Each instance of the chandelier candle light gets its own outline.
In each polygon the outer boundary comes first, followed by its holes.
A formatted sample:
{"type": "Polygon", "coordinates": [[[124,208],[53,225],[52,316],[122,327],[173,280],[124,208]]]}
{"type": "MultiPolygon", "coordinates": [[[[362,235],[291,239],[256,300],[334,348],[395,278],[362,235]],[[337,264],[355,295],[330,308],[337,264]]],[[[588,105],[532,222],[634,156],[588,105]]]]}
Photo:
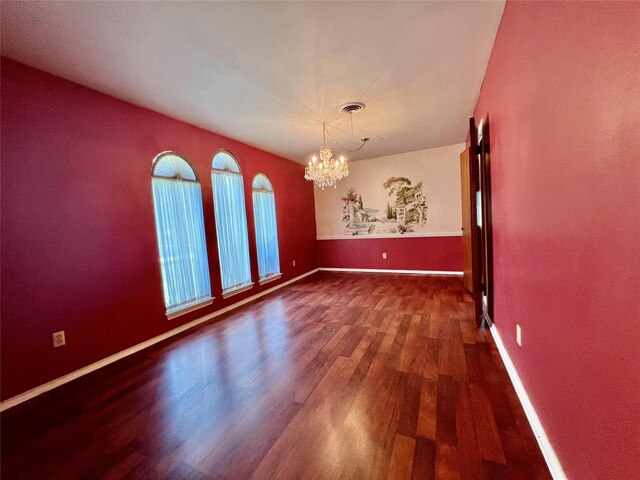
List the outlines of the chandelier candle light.
{"type": "Polygon", "coordinates": [[[320,149],[319,154],[319,160],[314,154],[305,170],[305,179],[309,180],[313,180],[316,186],[322,188],[333,186],[336,188],[336,182],[349,175],[348,166],[343,155],[339,160],[334,158],[331,149],[326,144],[326,126],[323,122],[323,144],[320,149]]]}

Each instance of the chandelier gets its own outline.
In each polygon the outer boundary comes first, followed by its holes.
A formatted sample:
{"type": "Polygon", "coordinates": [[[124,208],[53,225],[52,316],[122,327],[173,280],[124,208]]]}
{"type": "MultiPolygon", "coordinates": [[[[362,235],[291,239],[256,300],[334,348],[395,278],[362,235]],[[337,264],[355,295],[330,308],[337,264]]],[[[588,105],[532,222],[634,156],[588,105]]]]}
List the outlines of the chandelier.
{"type": "Polygon", "coordinates": [[[305,169],[305,179],[314,181],[316,186],[323,189],[326,187],[336,186],[337,181],[349,175],[348,166],[345,160],[344,156],[340,156],[339,160],[334,158],[331,149],[326,144],[326,125],[323,121],[323,144],[320,148],[319,153],[319,160],[314,154],[305,169]]]}
{"type": "MultiPolygon", "coordinates": [[[[349,174],[348,165],[343,155],[338,159],[334,158],[331,149],[327,144],[326,139],[327,134],[336,145],[343,150],[351,152],[355,152],[361,149],[370,138],[366,137],[360,139],[362,143],[357,149],[351,150],[341,146],[333,137],[327,127],[325,122],[323,122],[323,143],[319,151],[319,158],[314,154],[305,169],[304,179],[313,181],[316,186],[323,189],[332,186],[336,189],[336,183],[349,174]]],[[[340,107],[341,112],[350,114],[351,118],[351,132],[353,136],[353,113],[363,110],[365,106],[362,102],[350,102],[340,107]]]]}

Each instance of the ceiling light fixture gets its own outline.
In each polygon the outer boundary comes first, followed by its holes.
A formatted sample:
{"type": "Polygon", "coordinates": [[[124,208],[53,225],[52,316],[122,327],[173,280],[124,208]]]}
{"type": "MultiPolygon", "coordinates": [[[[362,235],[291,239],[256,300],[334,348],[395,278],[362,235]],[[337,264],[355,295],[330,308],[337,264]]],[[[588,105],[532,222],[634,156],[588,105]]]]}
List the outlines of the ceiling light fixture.
{"type": "MultiPolygon", "coordinates": [[[[370,138],[364,137],[360,139],[362,143],[357,149],[350,150],[341,146],[333,137],[327,128],[326,123],[323,121],[323,144],[320,148],[319,153],[319,159],[314,154],[306,167],[304,176],[308,181],[313,181],[316,186],[323,189],[332,186],[336,189],[336,183],[349,174],[348,164],[342,154],[339,159],[334,158],[331,150],[326,141],[326,135],[329,134],[330,139],[340,148],[345,151],[354,152],[360,150],[370,138]]],[[[351,102],[340,107],[341,111],[347,113],[351,116],[351,129],[353,135],[353,113],[364,109],[365,105],[359,102],[351,102]]]]}

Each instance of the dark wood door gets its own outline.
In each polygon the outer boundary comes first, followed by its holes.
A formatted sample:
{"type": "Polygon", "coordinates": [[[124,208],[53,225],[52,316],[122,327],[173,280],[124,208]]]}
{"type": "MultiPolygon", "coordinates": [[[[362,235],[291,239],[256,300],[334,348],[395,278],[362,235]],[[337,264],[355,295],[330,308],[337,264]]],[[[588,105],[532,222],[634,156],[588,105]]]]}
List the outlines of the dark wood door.
{"type": "Polygon", "coordinates": [[[469,289],[469,280],[474,302],[476,323],[480,326],[485,316],[490,317],[493,321],[493,286],[492,229],[490,173],[490,146],[488,116],[477,126],[473,116],[469,123],[469,148],[461,154],[461,168],[463,224],[463,238],[465,269],[464,286],[469,289]],[[471,275],[466,271],[470,263],[471,275]]]}
{"type": "Polygon", "coordinates": [[[463,284],[466,289],[473,293],[472,244],[472,231],[473,227],[471,209],[471,194],[470,175],[469,150],[467,147],[460,155],[461,189],[462,219],[463,260],[463,284]]]}
{"type": "Polygon", "coordinates": [[[471,217],[471,253],[472,275],[472,288],[471,290],[474,302],[475,321],[478,326],[482,325],[483,316],[482,293],[482,233],[481,228],[477,223],[477,216],[478,208],[482,208],[477,203],[477,194],[480,190],[480,174],[478,157],[477,130],[475,119],[472,116],[469,121],[469,134],[470,142],[468,150],[469,160],[469,201],[471,217]]]}
{"type": "Polygon", "coordinates": [[[479,185],[481,193],[481,205],[478,205],[482,218],[480,233],[481,235],[481,271],[482,269],[481,281],[486,307],[484,313],[494,320],[493,313],[493,269],[492,236],[491,182],[490,159],[490,137],[489,120],[487,116],[481,123],[479,127],[477,147],[478,147],[479,179],[479,185]]]}

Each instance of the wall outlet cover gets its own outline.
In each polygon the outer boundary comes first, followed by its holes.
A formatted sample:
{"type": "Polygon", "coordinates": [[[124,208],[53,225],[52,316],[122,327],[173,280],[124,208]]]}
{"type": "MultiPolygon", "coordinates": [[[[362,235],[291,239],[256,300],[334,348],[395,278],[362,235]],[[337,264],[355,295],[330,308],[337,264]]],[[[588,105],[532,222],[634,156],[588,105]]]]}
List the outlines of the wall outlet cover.
{"type": "Polygon", "coordinates": [[[66,344],[65,333],[64,331],[60,331],[52,334],[53,342],[53,347],[55,348],[63,346],[66,344]]]}

